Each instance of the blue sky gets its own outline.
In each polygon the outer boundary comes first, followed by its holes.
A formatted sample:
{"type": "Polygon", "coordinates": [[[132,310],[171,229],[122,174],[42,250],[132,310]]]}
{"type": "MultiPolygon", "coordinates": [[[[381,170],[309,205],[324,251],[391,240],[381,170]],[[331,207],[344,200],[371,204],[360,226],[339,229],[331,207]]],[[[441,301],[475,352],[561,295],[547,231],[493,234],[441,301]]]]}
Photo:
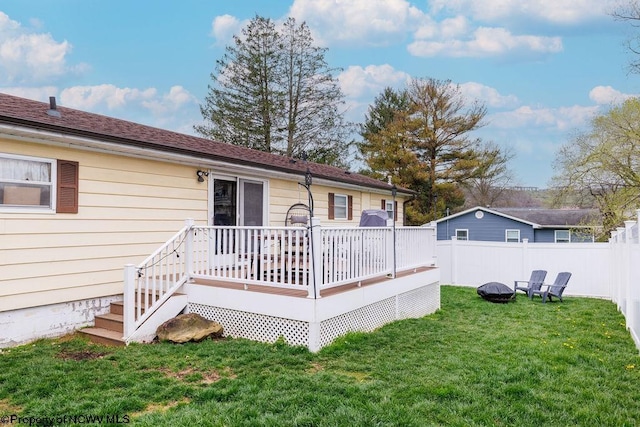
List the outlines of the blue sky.
{"type": "Polygon", "coordinates": [[[207,94],[210,75],[234,33],[258,14],[279,22],[290,16],[308,23],[318,44],[328,48],[326,58],[330,67],[342,69],[336,75],[346,99],[346,119],[361,123],[372,100],[387,86],[400,88],[412,77],[450,79],[459,86],[467,98],[483,101],[488,108],[486,125],[474,135],[512,149],[516,155],[510,164],[519,185],[546,187],[553,173],[552,165],[556,150],[576,132],[587,128],[590,118],[608,107],[640,92],[640,76],[628,73],[628,64],[633,57],[623,44],[634,32],[629,24],[614,21],[610,15],[614,2],[607,0],[447,0],[418,1],[394,0],[294,0],[174,1],[0,0],[0,92],[46,101],[56,95],[58,104],[186,133],[202,120],[199,108],[207,94]]]}

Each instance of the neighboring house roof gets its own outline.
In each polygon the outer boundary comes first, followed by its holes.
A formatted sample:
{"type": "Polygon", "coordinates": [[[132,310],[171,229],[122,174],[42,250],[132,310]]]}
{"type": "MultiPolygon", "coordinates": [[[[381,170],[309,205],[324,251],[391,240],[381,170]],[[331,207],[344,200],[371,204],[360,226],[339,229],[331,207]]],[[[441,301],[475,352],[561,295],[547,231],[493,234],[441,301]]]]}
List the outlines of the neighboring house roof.
{"type": "Polygon", "coordinates": [[[526,208],[493,208],[498,212],[527,221],[538,224],[543,228],[576,227],[590,227],[601,222],[601,217],[597,209],[548,209],[526,208]]]}
{"type": "MultiPolygon", "coordinates": [[[[392,186],[385,182],[366,176],[328,165],[312,163],[238,146],[143,125],[123,120],[63,107],[57,107],[60,116],[47,114],[50,109],[50,104],[31,100],[0,93],[0,125],[18,126],[39,131],[53,132],[80,137],[98,139],[112,143],[213,160],[234,164],[243,165],[295,174],[304,175],[308,167],[314,177],[337,182],[391,191],[392,186]]],[[[413,194],[411,190],[398,188],[398,193],[413,194]]]]}
{"type": "Polygon", "coordinates": [[[438,223],[468,214],[479,210],[510,219],[532,226],[534,228],[568,228],[591,227],[595,223],[600,223],[601,219],[599,212],[595,209],[552,209],[530,208],[495,208],[491,209],[478,206],[443,218],[436,221],[438,223]]]}

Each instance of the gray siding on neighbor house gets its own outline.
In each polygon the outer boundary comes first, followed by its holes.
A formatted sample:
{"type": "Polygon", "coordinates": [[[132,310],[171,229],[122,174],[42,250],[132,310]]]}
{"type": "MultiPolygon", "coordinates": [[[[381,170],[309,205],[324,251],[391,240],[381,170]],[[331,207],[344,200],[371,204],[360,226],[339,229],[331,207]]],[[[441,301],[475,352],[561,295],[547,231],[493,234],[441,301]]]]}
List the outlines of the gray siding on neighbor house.
{"type": "Polygon", "coordinates": [[[487,212],[483,212],[484,216],[480,219],[475,216],[476,210],[466,214],[437,223],[437,240],[450,240],[451,236],[455,236],[456,229],[468,229],[469,240],[502,242],[506,241],[506,230],[520,230],[520,240],[527,238],[530,242],[534,242],[534,231],[531,225],[500,216],[487,212]]]}
{"type": "MultiPolygon", "coordinates": [[[[556,229],[536,229],[535,232],[535,242],[546,243],[555,243],[555,233],[556,229]]],[[[571,230],[571,242],[576,243],[589,242],[593,242],[592,238],[591,231],[581,231],[571,230]]]]}

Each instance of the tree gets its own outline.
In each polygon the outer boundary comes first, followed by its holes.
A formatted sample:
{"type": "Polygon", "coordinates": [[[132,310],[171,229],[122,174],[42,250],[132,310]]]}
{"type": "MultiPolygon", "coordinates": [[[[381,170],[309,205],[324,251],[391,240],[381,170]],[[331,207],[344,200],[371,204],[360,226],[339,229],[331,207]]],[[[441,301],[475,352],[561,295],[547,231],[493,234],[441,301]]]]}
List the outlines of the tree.
{"type": "Polygon", "coordinates": [[[473,176],[466,180],[462,184],[466,191],[465,204],[468,207],[479,206],[494,206],[502,202],[506,202],[506,197],[509,187],[513,180],[513,174],[508,168],[508,163],[514,155],[511,149],[503,149],[493,142],[486,142],[477,150],[478,156],[478,165],[473,176]]]}
{"type": "Polygon", "coordinates": [[[594,202],[602,214],[605,233],[620,225],[624,219],[632,218],[635,209],[640,208],[640,98],[632,98],[602,114],[593,118],[589,130],[577,134],[559,150],[554,166],[557,172],[553,179],[557,190],[557,198],[571,197],[581,204],[594,202]]]}
{"type": "MultiPolygon", "coordinates": [[[[635,27],[640,26],[640,2],[637,0],[627,0],[617,3],[611,14],[615,19],[620,21],[629,22],[635,27]]],[[[626,40],[627,47],[632,53],[636,55],[640,54],[640,36],[636,36],[626,40]]],[[[630,71],[636,73],[640,73],[640,60],[631,60],[629,65],[630,71]]]]}
{"type": "Polygon", "coordinates": [[[344,103],[342,93],[331,73],[337,70],[329,68],[324,58],[327,49],[315,47],[307,23],[297,25],[294,18],[289,18],[279,30],[269,18],[255,17],[242,32],[242,36],[234,36],[234,44],[227,47],[223,58],[216,62],[216,73],[212,74],[213,84],[209,86],[209,92],[201,111],[206,124],[194,127],[198,133],[205,137],[300,159],[304,154],[309,160],[341,166],[346,165],[350,146],[348,139],[351,125],[344,120],[340,108],[344,103]]]}
{"type": "Polygon", "coordinates": [[[486,108],[476,101],[469,103],[464,98],[459,88],[448,80],[444,81],[433,79],[412,79],[405,90],[394,93],[387,88],[369,110],[365,123],[361,128],[361,134],[364,139],[359,145],[363,158],[371,170],[380,176],[391,176],[393,183],[415,190],[418,194],[416,199],[407,209],[408,222],[415,224],[425,222],[438,216],[438,212],[443,212],[446,206],[452,207],[461,205],[465,201],[459,184],[474,176],[479,165],[479,158],[474,148],[480,142],[468,136],[469,132],[479,128],[486,113],[486,108]]]}

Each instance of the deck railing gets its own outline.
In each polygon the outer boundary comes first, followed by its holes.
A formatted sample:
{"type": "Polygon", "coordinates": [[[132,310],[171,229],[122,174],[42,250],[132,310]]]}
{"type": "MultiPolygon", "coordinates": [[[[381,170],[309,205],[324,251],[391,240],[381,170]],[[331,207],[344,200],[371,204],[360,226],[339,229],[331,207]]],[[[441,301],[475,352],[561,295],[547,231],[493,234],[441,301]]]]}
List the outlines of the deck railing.
{"type": "Polygon", "coordinates": [[[321,290],[378,277],[393,276],[399,271],[435,264],[435,229],[426,227],[353,227],[349,228],[321,227],[317,218],[313,218],[311,227],[262,227],[194,226],[192,220],[188,220],[185,227],[153,254],[138,266],[129,265],[125,266],[125,339],[131,336],[139,326],[183,284],[194,279],[234,282],[249,286],[258,286],[306,291],[308,298],[319,298],[321,290]]]}
{"type": "Polygon", "coordinates": [[[131,264],[125,265],[124,290],[124,339],[128,338],[179,288],[189,279],[187,265],[190,265],[192,239],[190,237],[193,224],[193,220],[188,220],[186,225],[167,242],[141,263],[137,266],[131,264]]]}

